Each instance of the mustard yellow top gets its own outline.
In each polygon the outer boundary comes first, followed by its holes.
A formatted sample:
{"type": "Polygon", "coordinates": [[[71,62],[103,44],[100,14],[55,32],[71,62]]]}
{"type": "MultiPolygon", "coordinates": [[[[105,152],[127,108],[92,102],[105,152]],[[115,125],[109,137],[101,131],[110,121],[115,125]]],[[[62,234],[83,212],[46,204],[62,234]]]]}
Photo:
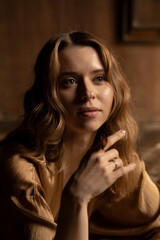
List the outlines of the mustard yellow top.
{"type": "MultiPolygon", "coordinates": [[[[39,160],[39,159],[29,156],[15,155],[11,157],[1,156],[1,164],[2,166],[0,172],[1,183],[0,200],[1,201],[0,208],[0,239],[13,239],[20,240],[25,239],[26,235],[31,240],[49,240],[54,239],[56,230],[58,214],[61,196],[64,185],[63,180],[64,171],[57,171],[56,165],[53,163],[48,163],[45,158],[39,160]]],[[[143,161],[141,165],[142,171],[141,178],[139,186],[134,192],[132,197],[123,199],[118,202],[113,202],[112,204],[108,204],[107,199],[102,195],[91,201],[89,205],[90,238],[91,240],[96,239],[100,240],[109,239],[113,240],[114,239],[132,240],[137,239],[149,239],[156,240],[160,239],[160,193],[158,187],[151,180],[144,168],[143,161]]]]}

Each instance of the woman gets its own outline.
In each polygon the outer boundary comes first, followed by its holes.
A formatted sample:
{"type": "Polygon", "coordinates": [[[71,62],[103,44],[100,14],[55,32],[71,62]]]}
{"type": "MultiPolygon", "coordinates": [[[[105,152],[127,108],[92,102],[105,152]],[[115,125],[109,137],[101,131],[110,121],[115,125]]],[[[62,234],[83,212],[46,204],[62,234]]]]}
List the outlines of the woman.
{"type": "Polygon", "coordinates": [[[81,32],[71,32],[57,35],[47,42],[38,56],[35,66],[35,80],[31,89],[26,93],[24,103],[25,114],[24,119],[20,127],[6,137],[1,143],[1,186],[2,190],[1,203],[1,211],[2,215],[1,228],[2,239],[61,240],[114,239],[160,239],[159,192],[158,188],[150,179],[145,171],[143,162],[139,158],[135,150],[135,145],[137,134],[137,126],[130,112],[129,104],[130,100],[129,89],[112,54],[98,39],[87,33],[81,32]]]}

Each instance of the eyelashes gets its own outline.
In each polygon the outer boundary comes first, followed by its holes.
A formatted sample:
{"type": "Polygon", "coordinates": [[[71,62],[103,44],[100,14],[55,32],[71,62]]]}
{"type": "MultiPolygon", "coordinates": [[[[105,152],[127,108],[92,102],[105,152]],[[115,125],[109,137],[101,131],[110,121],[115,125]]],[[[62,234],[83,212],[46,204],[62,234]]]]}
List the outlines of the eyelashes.
{"type": "Polygon", "coordinates": [[[95,81],[101,82],[106,81],[106,77],[102,75],[98,76],[95,78],[95,81]]]}
{"type": "MultiPolygon", "coordinates": [[[[61,80],[61,86],[64,87],[62,86],[67,87],[67,86],[69,87],[74,85],[77,84],[81,83],[82,79],[81,81],[81,78],[66,78],[65,80],[65,78],[61,80]]],[[[92,78],[91,81],[92,82],[95,84],[100,84],[107,81],[105,75],[99,75],[97,76],[92,78]]]]}
{"type": "Polygon", "coordinates": [[[63,81],[63,84],[68,85],[72,85],[77,83],[77,81],[75,79],[71,78],[72,79],[67,79],[63,81]]]}

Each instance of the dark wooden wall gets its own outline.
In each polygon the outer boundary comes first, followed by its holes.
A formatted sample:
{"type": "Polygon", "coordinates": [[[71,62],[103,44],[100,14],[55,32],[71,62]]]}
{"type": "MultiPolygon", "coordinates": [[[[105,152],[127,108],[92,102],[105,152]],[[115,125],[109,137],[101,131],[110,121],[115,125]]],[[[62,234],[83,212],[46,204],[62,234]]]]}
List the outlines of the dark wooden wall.
{"type": "Polygon", "coordinates": [[[90,31],[91,32],[104,40],[117,56],[126,74],[131,86],[136,116],[141,128],[147,131],[143,140],[149,139],[151,147],[160,141],[160,49],[160,44],[143,44],[135,43],[133,44],[123,43],[119,40],[120,24],[120,6],[118,0],[24,0],[0,0],[0,136],[2,137],[13,126],[16,119],[23,113],[22,106],[23,95],[26,89],[30,86],[33,77],[32,72],[34,62],[39,51],[45,42],[53,35],[58,32],[73,30],[77,29],[90,31]]]}

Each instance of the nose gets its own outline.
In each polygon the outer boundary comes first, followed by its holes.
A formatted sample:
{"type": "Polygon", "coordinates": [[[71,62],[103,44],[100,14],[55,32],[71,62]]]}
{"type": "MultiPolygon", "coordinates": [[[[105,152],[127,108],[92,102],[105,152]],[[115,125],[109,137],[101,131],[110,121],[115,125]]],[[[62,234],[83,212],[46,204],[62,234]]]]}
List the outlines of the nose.
{"type": "Polygon", "coordinates": [[[86,80],[82,81],[79,87],[79,89],[78,93],[80,97],[81,101],[88,101],[92,99],[95,99],[96,95],[94,86],[92,85],[93,84],[88,81],[90,80],[86,80]]]}
{"type": "Polygon", "coordinates": [[[87,92],[85,95],[81,96],[81,100],[83,101],[87,101],[93,99],[95,99],[95,95],[94,92],[87,92]]]}

